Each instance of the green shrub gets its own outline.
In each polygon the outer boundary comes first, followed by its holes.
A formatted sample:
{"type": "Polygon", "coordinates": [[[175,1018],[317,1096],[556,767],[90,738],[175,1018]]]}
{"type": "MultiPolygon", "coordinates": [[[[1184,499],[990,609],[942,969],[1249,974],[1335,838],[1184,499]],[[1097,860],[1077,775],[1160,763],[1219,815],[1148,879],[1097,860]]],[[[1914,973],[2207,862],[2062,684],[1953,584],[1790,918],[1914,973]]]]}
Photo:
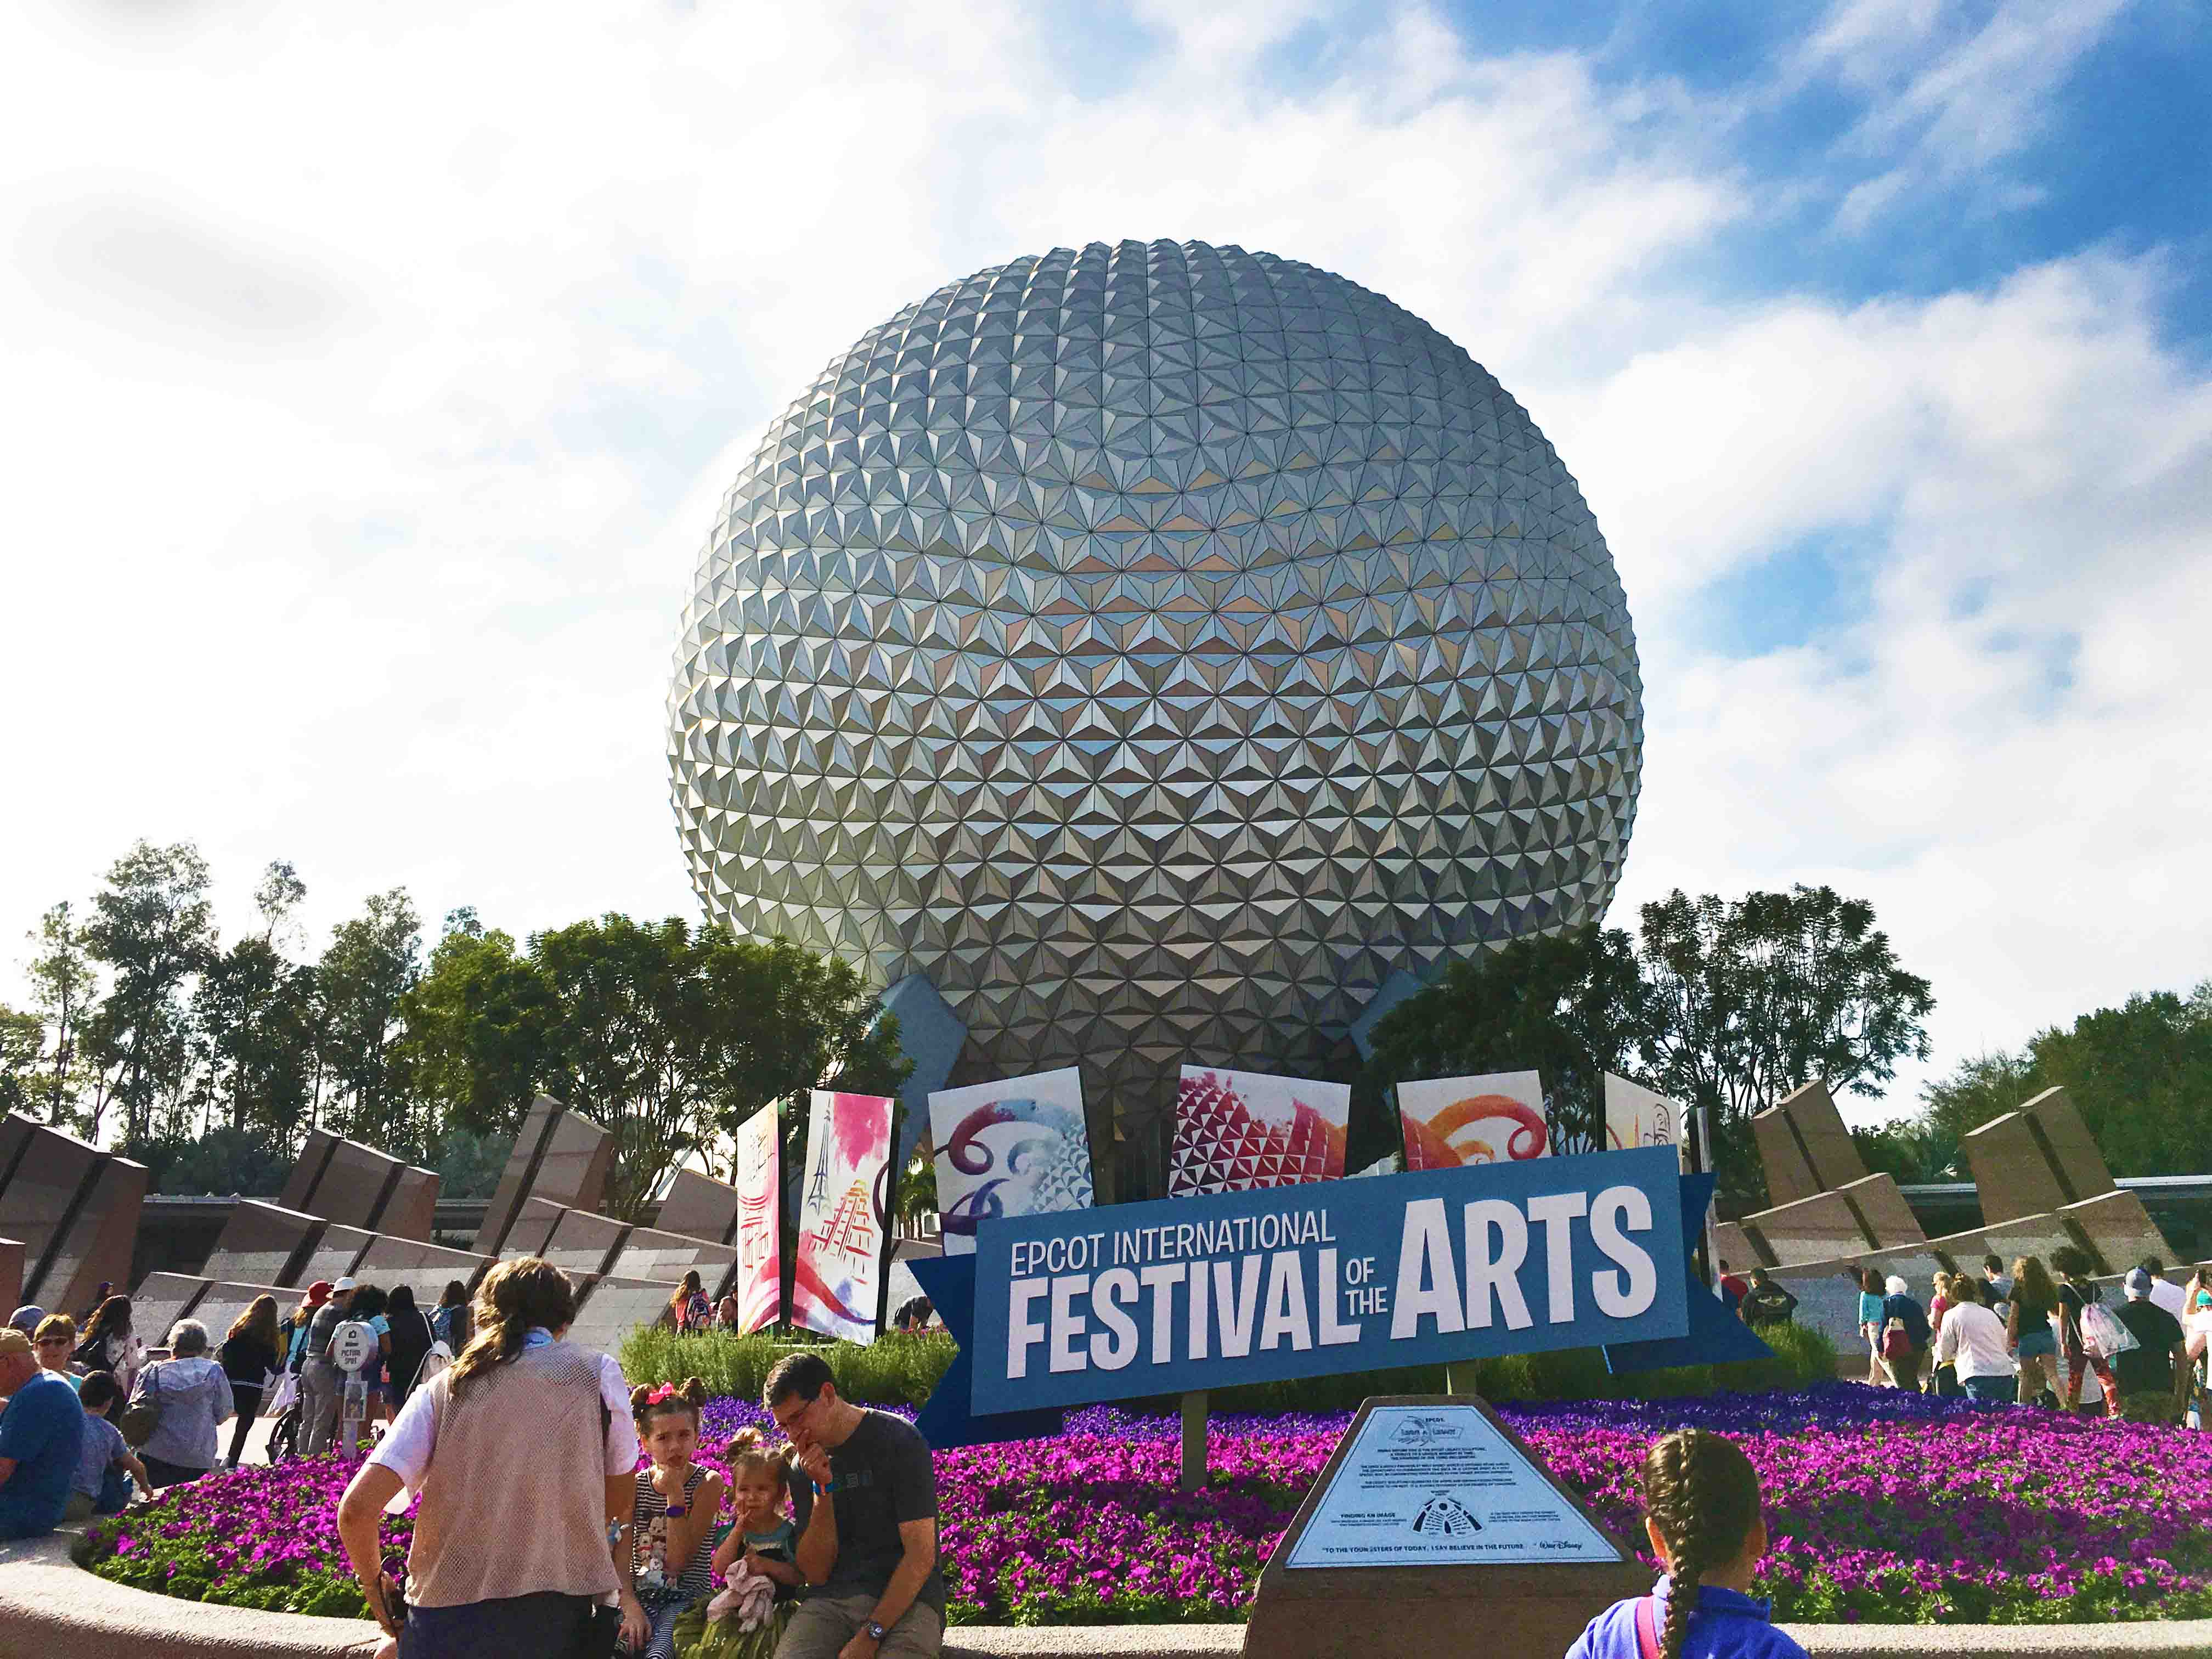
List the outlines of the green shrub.
{"type": "Polygon", "coordinates": [[[742,1336],[721,1332],[684,1337],[662,1326],[641,1328],[625,1340],[619,1358],[632,1384],[678,1383],[696,1375],[713,1394],[757,1402],[768,1373],[784,1355],[806,1349],[821,1353],[829,1364],[840,1395],[863,1404],[918,1406],[925,1401],[957,1351],[949,1334],[887,1335],[866,1346],[842,1341],[828,1342],[763,1332],[742,1336]]]}
{"type": "MultiPolygon", "coordinates": [[[[842,1395],[864,1404],[920,1406],[926,1399],[957,1352],[949,1335],[887,1336],[866,1346],[775,1334],[678,1336],[664,1327],[635,1332],[621,1350],[623,1370],[634,1383],[655,1384],[699,1376],[711,1393],[757,1401],[767,1373],[781,1357],[805,1346],[824,1355],[842,1395]]],[[[1614,1375],[1607,1370],[1601,1350],[1574,1349],[1492,1358],[1451,1366],[1452,1381],[1494,1401],[1679,1397],[1726,1389],[1744,1392],[1800,1387],[1834,1379],[1838,1356],[1826,1338],[1805,1326],[1786,1325],[1761,1333],[1775,1352],[1770,1358],[1614,1375]]],[[[1350,1409],[1373,1395],[1444,1393],[1447,1368],[1434,1365],[1243,1384],[1212,1392],[1207,1403],[1212,1411],[1281,1413],[1350,1409]]],[[[1135,1410],[1173,1410],[1175,1397],[1123,1402],[1135,1410]]]]}

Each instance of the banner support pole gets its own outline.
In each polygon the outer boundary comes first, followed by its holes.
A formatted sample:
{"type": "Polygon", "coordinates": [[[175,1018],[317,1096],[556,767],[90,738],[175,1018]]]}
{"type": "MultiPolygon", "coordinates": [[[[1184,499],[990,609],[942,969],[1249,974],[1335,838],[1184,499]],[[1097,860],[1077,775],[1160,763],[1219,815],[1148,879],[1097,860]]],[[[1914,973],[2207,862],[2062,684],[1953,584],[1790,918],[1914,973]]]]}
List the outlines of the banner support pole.
{"type": "Polygon", "coordinates": [[[1207,1478],[1207,1393],[1200,1391],[1183,1394],[1181,1397],[1181,1466],[1179,1484],[1182,1490],[1191,1492],[1203,1489],[1207,1478]]]}

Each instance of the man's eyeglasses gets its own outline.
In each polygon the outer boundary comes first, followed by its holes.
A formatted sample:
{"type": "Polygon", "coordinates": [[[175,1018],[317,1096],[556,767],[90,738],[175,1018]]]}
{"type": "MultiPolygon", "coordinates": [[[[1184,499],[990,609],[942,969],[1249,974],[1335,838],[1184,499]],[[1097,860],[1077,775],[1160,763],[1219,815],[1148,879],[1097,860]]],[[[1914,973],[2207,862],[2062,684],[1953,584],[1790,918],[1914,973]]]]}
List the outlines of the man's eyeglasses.
{"type": "Polygon", "coordinates": [[[821,1398],[819,1395],[801,1402],[787,1416],[778,1408],[771,1407],[771,1413],[780,1431],[788,1436],[793,1429],[802,1421],[821,1398]]]}
{"type": "Polygon", "coordinates": [[[40,1348],[68,1348],[71,1343],[71,1339],[64,1335],[34,1339],[34,1346],[40,1348]]]}

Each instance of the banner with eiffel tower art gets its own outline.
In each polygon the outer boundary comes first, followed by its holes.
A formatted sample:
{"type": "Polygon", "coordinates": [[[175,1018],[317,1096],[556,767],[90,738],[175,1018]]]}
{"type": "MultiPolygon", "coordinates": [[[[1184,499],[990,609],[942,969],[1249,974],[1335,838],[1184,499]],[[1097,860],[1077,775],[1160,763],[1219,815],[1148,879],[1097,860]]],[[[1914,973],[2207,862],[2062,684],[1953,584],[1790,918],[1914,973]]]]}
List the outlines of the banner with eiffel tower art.
{"type": "Polygon", "coordinates": [[[1351,1089],[1347,1085],[1185,1065],[1181,1073],[1169,1182],[1170,1197],[1255,1190],[1339,1178],[1344,1176],[1351,1089]]]}
{"type": "Polygon", "coordinates": [[[1092,1161],[1078,1068],[1071,1067],[931,1093],[928,1102],[944,1250],[951,1254],[971,1253],[979,1222],[1004,1217],[1089,1209],[1094,1203],[1092,1161]]]}
{"type": "Polygon", "coordinates": [[[823,1334],[865,1344],[876,1335],[878,1278],[888,1211],[893,1102],[887,1098],[817,1090],[811,1091],[810,1126],[792,1301],[792,1322],[823,1334]]]}

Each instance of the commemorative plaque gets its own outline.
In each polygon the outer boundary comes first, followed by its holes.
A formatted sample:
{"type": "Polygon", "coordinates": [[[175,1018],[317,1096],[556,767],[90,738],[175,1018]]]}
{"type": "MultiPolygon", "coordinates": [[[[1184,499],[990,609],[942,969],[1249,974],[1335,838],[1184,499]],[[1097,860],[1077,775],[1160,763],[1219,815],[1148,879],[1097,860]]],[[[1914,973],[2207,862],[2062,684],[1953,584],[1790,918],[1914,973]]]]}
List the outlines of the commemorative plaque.
{"type": "Polygon", "coordinates": [[[1395,1659],[1465,1655],[1477,1631],[1486,1649],[1564,1653],[1589,1620],[1616,1600],[1649,1590],[1653,1575],[1478,1397],[1389,1396],[1367,1401],[1262,1571],[1247,1626],[1243,1652],[1299,1659],[1372,1653],[1378,1638],[1389,1642],[1395,1659]]]}

